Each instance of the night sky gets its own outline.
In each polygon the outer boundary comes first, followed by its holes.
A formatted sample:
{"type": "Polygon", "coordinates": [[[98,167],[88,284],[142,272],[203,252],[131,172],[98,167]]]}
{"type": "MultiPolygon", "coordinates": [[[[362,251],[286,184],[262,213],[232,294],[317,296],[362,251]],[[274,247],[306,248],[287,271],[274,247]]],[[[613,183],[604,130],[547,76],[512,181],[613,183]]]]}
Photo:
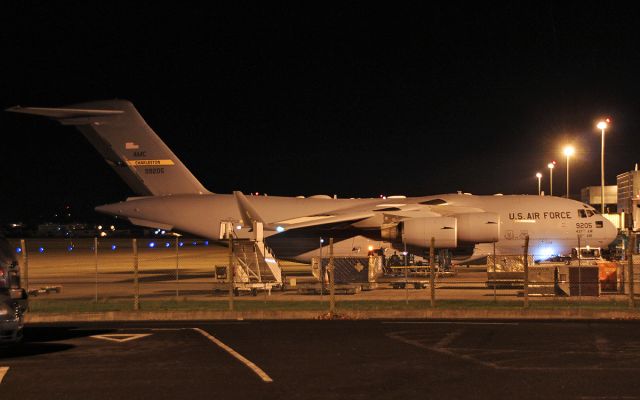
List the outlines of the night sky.
{"type": "MultiPolygon", "coordinates": [[[[199,6],[173,2],[168,8],[157,2],[81,2],[35,5],[3,4],[1,13],[0,106],[60,106],[90,100],[118,98],[131,100],[149,124],[208,189],[219,194],[238,190],[279,195],[337,194],[340,198],[402,194],[412,196],[462,191],[477,194],[537,194],[536,172],[543,172],[543,189],[548,191],[548,161],[559,162],[554,174],[554,194],[565,193],[565,160],[560,148],[571,141],[578,150],[571,162],[572,193],[577,196],[581,187],[600,184],[600,133],[594,125],[602,115],[614,119],[606,140],[606,183],[615,184],[615,175],[632,169],[640,159],[640,13],[619,3],[599,2],[455,2],[418,8],[372,7],[370,1],[347,5],[323,3],[303,7],[264,2],[262,7],[230,7],[213,2],[199,6]]],[[[119,201],[133,195],[78,131],[51,121],[1,112],[2,195],[0,199],[0,222],[43,220],[67,204],[78,218],[95,219],[94,206],[119,201]]]]}

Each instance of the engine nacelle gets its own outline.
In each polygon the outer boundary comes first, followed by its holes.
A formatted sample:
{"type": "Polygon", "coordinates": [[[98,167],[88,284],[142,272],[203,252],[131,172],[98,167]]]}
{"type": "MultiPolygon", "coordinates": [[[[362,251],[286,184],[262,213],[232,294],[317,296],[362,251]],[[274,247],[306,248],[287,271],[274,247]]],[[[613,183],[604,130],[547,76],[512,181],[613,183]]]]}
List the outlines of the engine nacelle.
{"type": "Polygon", "coordinates": [[[457,223],[457,238],[460,242],[483,243],[490,243],[499,241],[500,235],[500,217],[498,213],[482,212],[474,213],[459,214],[455,216],[457,223]]]}
{"type": "Polygon", "coordinates": [[[435,248],[453,248],[457,247],[457,223],[456,218],[450,217],[428,217],[426,218],[419,218],[409,219],[401,222],[401,227],[403,242],[410,246],[415,246],[423,248],[428,248],[431,244],[431,237],[435,238],[435,248]]]}

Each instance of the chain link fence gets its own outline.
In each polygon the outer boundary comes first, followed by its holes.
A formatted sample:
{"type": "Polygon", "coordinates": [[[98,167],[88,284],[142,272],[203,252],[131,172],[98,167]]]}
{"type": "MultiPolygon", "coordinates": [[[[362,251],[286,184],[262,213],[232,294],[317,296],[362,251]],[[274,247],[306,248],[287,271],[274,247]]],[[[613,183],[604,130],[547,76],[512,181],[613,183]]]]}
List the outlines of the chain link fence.
{"type": "Polygon", "coordinates": [[[490,256],[480,265],[451,265],[446,257],[429,257],[409,263],[406,259],[381,256],[333,256],[325,248],[323,257],[315,257],[310,265],[280,262],[282,278],[279,282],[264,278],[266,270],[248,249],[240,255],[205,240],[172,237],[159,239],[39,239],[11,240],[22,269],[22,285],[30,295],[30,307],[33,312],[61,311],[185,309],[242,310],[262,309],[283,310],[379,310],[482,307],[595,307],[601,309],[635,308],[637,287],[640,280],[640,256],[634,254],[624,260],[608,261],[587,254],[561,259],[539,261],[538,256],[521,254],[490,256]],[[256,278],[262,272],[262,280],[256,278]]]}

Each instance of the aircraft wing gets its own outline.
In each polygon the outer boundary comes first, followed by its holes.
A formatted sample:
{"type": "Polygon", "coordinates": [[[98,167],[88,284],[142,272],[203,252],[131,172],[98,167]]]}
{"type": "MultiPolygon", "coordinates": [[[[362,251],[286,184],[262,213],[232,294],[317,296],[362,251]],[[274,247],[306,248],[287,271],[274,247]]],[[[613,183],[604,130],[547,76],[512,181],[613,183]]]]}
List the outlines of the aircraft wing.
{"type": "Polygon", "coordinates": [[[374,214],[371,211],[349,210],[338,212],[333,212],[314,215],[300,216],[286,220],[271,222],[266,222],[241,191],[235,191],[233,192],[242,220],[243,226],[251,226],[253,222],[261,222],[266,230],[275,230],[281,232],[285,230],[297,229],[315,226],[341,224],[339,223],[353,222],[368,218],[374,214]]]}
{"type": "Polygon", "coordinates": [[[472,207],[448,204],[427,205],[414,202],[402,203],[396,203],[374,199],[369,202],[352,207],[331,210],[315,214],[293,216],[284,220],[269,221],[265,220],[242,192],[234,190],[233,194],[244,226],[252,226],[252,222],[260,222],[266,230],[282,232],[292,230],[315,227],[332,228],[338,226],[351,226],[357,229],[374,229],[397,224],[403,221],[418,218],[426,218],[449,217],[460,214],[481,213],[483,209],[472,207]]]}
{"type": "Polygon", "coordinates": [[[475,207],[466,206],[448,205],[438,205],[436,206],[429,206],[431,211],[435,213],[439,214],[439,216],[454,216],[458,214],[476,213],[485,212],[485,210],[481,208],[475,207]]]}
{"type": "Polygon", "coordinates": [[[372,228],[388,224],[398,223],[405,220],[415,218],[427,218],[447,216],[453,216],[460,214],[485,212],[480,208],[463,206],[443,205],[434,206],[418,204],[407,204],[400,207],[375,206],[380,201],[375,201],[370,204],[362,205],[352,208],[331,211],[318,215],[310,215],[272,223],[271,225],[281,227],[281,229],[288,230],[318,226],[342,224],[351,224],[355,227],[372,228]]]}
{"type": "Polygon", "coordinates": [[[289,223],[283,223],[277,224],[286,230],[298,229],[317,226],[332,225],[348,223],[353,223],[373,217],[374,213],[370,211],[364,211],[362,212],[356,212],[334,215],[330,214],[324,215],[319,215],[297,218],[293,220],[288,220],[289,223]],[[299,222],[295,221],[299,219],[299,222]]]}

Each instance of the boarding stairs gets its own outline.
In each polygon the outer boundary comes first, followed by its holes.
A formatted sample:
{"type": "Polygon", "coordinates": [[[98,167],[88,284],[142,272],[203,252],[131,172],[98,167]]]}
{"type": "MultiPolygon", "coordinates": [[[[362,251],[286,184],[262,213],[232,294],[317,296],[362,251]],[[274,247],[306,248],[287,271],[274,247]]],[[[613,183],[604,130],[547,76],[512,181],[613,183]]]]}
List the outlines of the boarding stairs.
{"type": "Polygon", "coordinates": [[[234,282],[250,284],[263,284],[278,285],[282,283],[282,274],[281,269],[274,255],[269,247],[265,245],[263,238],[263,228],[262,223],[258,222],[253,223],[251,239],[239,239],[235,234],[232,222],[223,222],[221,225],[221,238],[231,239],[233,257],[236,262],[234,273],[234,282]]]}
{"type": "Polygon", "coordinates": [[[269,248],[262,243],[248,239],[233,239],[233,252],[234,258],[237,262],[236,275],[236,280],[243,282],[259,283],[270,282],[281,283],[281,270],[269,248]]]}

